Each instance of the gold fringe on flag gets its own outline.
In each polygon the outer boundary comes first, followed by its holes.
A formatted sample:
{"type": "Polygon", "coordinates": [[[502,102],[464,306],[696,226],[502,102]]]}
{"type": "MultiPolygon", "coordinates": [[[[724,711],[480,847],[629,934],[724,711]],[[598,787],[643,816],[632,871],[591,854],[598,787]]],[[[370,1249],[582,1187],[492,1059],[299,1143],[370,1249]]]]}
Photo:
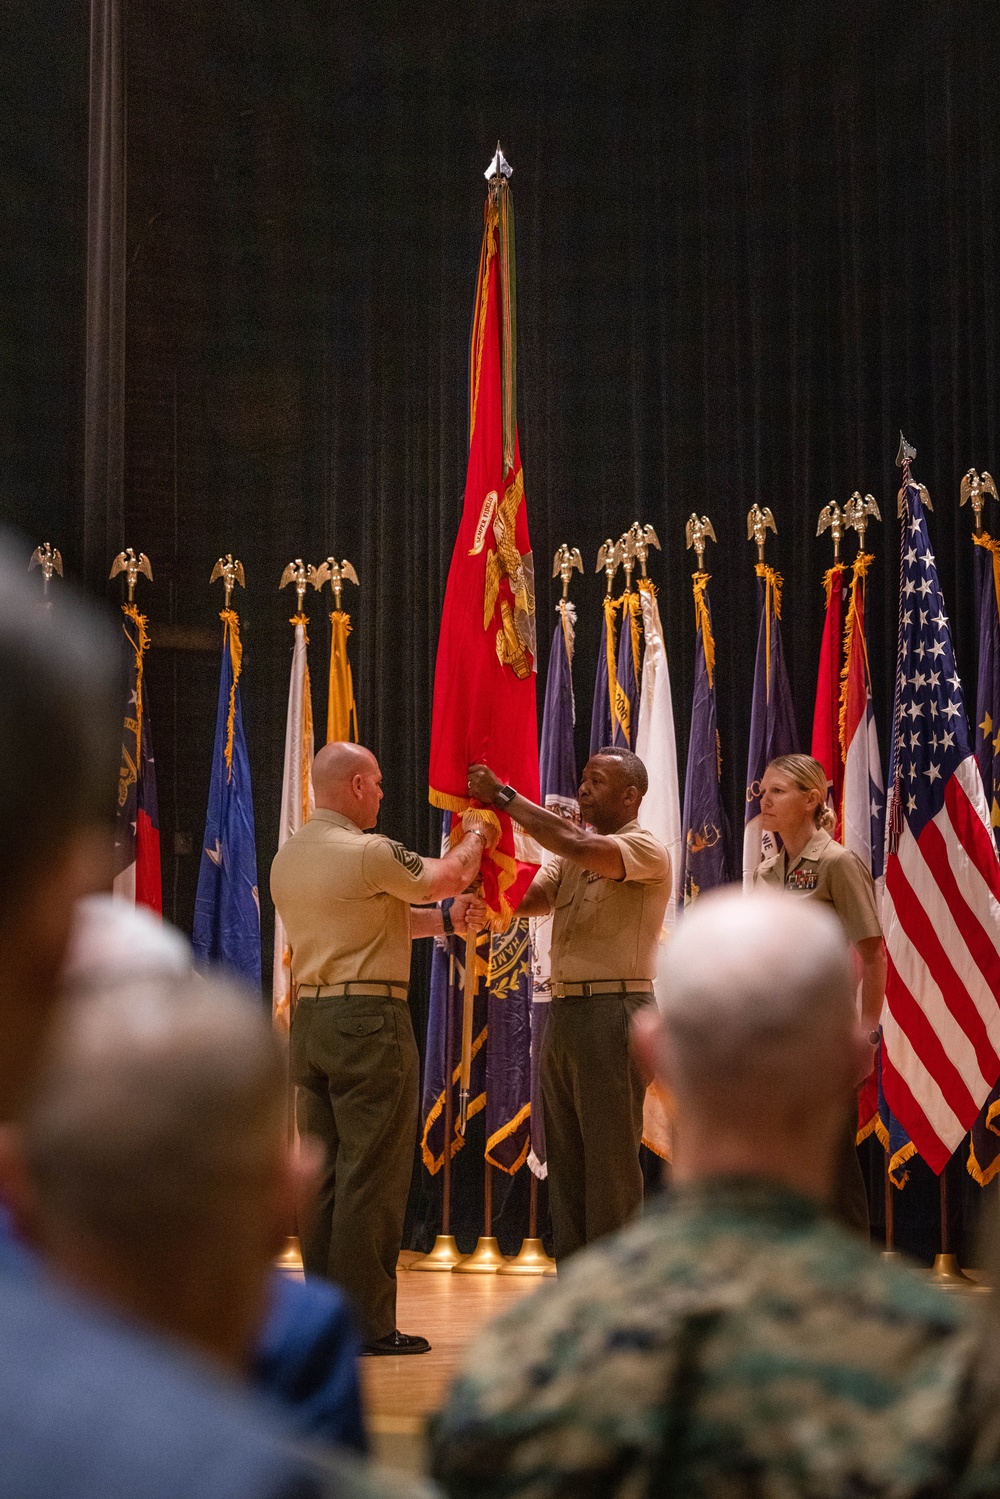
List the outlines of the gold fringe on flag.
{"type": "Polygon", "coordinates": [[[123,615],[135,624],[137,633],[136,639],[125,632],[135,652],[136,686],[136,715],[134,721],[125,720],[129,727],[134,727],[136,747],[133,766],[123,765],[120,773],[119,792],[119,805],[123,807],[128,795],[128,787],[137,782],[141,755],[141,737],[142,733],[144,657],[149,644],[148,621],[133,602],[122,604],[123,615]]]}
{"type": "MultiPolygon", "coordinates": [[[[606,659],[608,683],[608,693],[613,737],[616,724],[621,723],[617,700],[619,691],[617,682],[616,657],[615,619],[618,603],[610,595],[606,595],[603,601],[606,629],[606,659]]],[[[625,730],[627,738],[627,726],[623,725],[625,730]]]]}
{"type": "MultiPolygon", "coordinates": [[[[967,1171],[980,1186],[987,1186],[1000,1172],[1000,1153],[988,1167],[981,1167],[976,1156],[974,1142],[970,1137],[969,1156],[967,1162],[967,1171]]],[[[1000,1114],[1000,1099],[990,1105],[984,1121],[984,1127],[994,1134],[1000,1136],[1000,1129],[997,1124],[1000,1114]]],[[[993,551],[995,562],[1000,553],[1000,549],[995,545],[989,549],[993,551]]],[[[974,540],[980,545],[979,536],[974,536],[974,540]]]]}
{"type": "Polygon", "coordinates": [[[347,651],[347,639],[352,630],[349,613],[336,609],[330,614],[331,628],[331,642],[326,743],[351,739],[357,744],[359,738],[357,708],[354,692],[352,671],[347,651]]]}
{"type": "Polygon", "coordinates": [[[783,576],[765,562],[758,562],[755,566],[756,575],[765,581],[766,684],[766,697],[770,698],[771,629],[772,616],[780,621],[781,615],[781,591],[783,587],[783,576]]]}
{"type": "Polygon", "coordinates": [[[235,707],[236,691],[241,671],[242,657],[242,646],[239,630],[239,625],[237,613],[230,609],[224,609],[219,616],[224,625],[224,649],[228,646],[231,658],[232,676],[229,698],[227,718],[227,734],[224,754],[227,767],[227,781],[231,780],[234,738],[235,707]]]}
{"type": "Polygon", "coordinates": [[[703,650],[709,687],[714,687],[715,646],[710,617],[705,594],[711,575],[704,571],[697,571],[692,575],[693,591],[696,620],[696,626],[700,631],[702,636],[703,650]]]}
{"type": "MultiPolygon", "coordinates": [[[[860,552],[854,560],[851,587],[851,597],[845,622],[843,648],[843,661],[840,680],[838,731],[842,758],[846,759],[848,746],[846,740],[847,691],[850,657],[858,621],[857,599],[859,594],[864,598],[866,573],[874,560],[874,555],[860,552]]],[[[866,676],[870,679],[866,638],[862,635],[862,648],[864,653],[866,676]]]]}

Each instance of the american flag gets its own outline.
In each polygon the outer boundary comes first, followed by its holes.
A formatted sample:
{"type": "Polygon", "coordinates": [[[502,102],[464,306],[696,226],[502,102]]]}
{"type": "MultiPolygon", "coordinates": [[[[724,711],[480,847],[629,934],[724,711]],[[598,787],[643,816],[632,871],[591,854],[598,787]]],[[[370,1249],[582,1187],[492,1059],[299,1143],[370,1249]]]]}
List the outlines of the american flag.
{"type": "Polygon", "coordinates": [[[979,769],[972,748],[959,677],[919,489],[910,476],[912,450],[903,445],[903,465],[900,608],[886,879],[882,913],[888,957],[888,977],[883,1022],[883,1089],[887,1103],[928,1165],[939,1174],[976,1118],[1000,1072],[1000,873],[979,769]]]}

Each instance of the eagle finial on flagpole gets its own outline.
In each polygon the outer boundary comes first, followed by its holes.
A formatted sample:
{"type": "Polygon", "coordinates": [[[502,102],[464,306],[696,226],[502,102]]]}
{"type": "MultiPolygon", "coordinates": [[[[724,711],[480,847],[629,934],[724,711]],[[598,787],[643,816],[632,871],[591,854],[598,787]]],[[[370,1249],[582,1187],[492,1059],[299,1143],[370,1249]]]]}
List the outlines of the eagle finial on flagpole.
{"type": "Polygon", "coordinates": [[[758,562],[763,564],[765,560],[764,548],[767,528],[776,534],[776,525],[770,508],[766,506],[762,508],[755,503],[750,510],[747,517],[748,539],[756,542],[758,553],[758,562]]]}
{"type": "Polygon", "coordinates": [[[331,584],[337,612],[342,609],[342,590],[345,579],[359,587],[359,580],[356,572],[349,560],[345,559],[339,562],[333,557],[328,557],[319,567],[309,569],[309,580],[318,591],[328,582],[331,584]]]}
{"type": "Polygon", "coordinates": [[[238,559],[234,559],[231,553],[227,553],[224,557],[219,558],[213,568],[210,578],[210,585],[221,577],[224,584],[224,609],[229,610],[234,586],[238,585],[245,588],[245,575],[243,565],[238,559]]]}
{"type": "Polygon", "coordinates": [[[555,554],[552,578],[559,576],[563,586],[562,599],[567,600],[570,580],[574,569],[584,572],[581,553],[578,548],[570,548],[567,543],[563,543],[555,554]]]}
{"type": "Polygon", "coordinates": [[[660,550],[660,544],[654,527],[650,524],[642,525],[636,520],[627,533],[634,556],[639,563],[642,577],[647,577],[647,563],[650,545],[660,550]]]}
{"type": "Polygon", "coordinates": [[[63,564],[60,552],[57,548],[53,548],[48,541],[35,549],[28,564],[29,570],[37,566],[41,569],[43,584],[43,596],[47,601],[49,585],[54,572],[63,577],[63,564]]]}
{"type": "Polygon", "coordinates": [[[873,496],[869,494],[863,496],[856,490],[846,502],[843,511],[844,523],[849,528],[853,528],[858,534],[859,553],[864,551],[864,538],[870,516],[881,523],[879,507],[873,496]]]}
{"type": "Polygon", "coordinates": [[[131,546],[119,553],[112,564],[108,578],[113,578],[120,573],[125,572],[128,591],[128,604],[134,603],[134,591],[139,573],[150,581],[154,581],[149,558],[142,551],[136,556],[131,546]]]}
{"type": "Polygon", "coordinates": [[[818,538],[826,529],[830,529],[834,550],[834,565],[839,562],[840,545],[843,534],[843,528],[845,520],[845,512],[841,510],[836,501],[832,501],[821,509],[819,516],[816,534],[818,538]]]}
{"type": "Polygon", "coordinates": [[[974,530],[976,535],[982,534],[982,514],[987,494],[999,499],[995,482],[989,472],[984,470],[981,475],[974,468],[970,468],[961,480],[960,491],[960,505],[962,506],[971,501],[974,517],[974,530]]]}
{"type": "Polygon", "coordinates": [[[708,517],[704,515],[699,518],[696,512],[692,513],[685,525],[686,549],[695,548],[698,572],[704,571],[704,557],[706,538],[718,544],[712,523],[708,517]]]}
{"type": "Polygon", "coordinates": [[[609,537],[601,546],[598,552],[596,569],[598,573],[604,570],[607,582],[607,596],[611,594],[614,577],[622,561],[621,546],[609,537]]]}
{"type": "Polygon", "coordinates": [[[290,583],[295,583],[297,598],[297,613],[301,615],[304,611],[304,603],[306,588],[316,570],[312,567],[304,564],[301,558],[297,558],[286,566],[281,576],[279,588],[283,588],[290,583]]]}

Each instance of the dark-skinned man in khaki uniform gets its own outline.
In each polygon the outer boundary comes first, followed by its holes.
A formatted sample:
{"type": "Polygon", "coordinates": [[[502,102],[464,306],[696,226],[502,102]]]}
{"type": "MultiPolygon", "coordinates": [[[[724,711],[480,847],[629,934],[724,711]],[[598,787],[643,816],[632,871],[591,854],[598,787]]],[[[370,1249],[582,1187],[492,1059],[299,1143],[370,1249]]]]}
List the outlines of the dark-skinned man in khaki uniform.
{"type": "MultiPolygon", "coordinates": [[[[781,836],[782,851],[763,861],[754,872],[754,885],[781,888],[831,907],[861,959],[861,1018],[872,1049],[869,1062],[873,1065],[886,981],[886,959],[872,876],[856,856],[829,835],[836,818],[827,804],[827,775],[819,760],[797,753],[779,757],[768,765],[761,783],[762,827],[781,836]]],[[[867,1194],[856,1148],[857,1106],[848,1113],[839,1149],[831,1208],[837,1217],[867,1240],[870,1230],[867,1194]]]]}
{"type": "Polygon", "coordinates": [[[536,875],[519,908],[521,916],[554,912],[551,944],[552,1004],[540,1063],[555,1257],[559,1262],[586,1244],[621,1227],[640,1208],[643,1182],[638,1157],[645,1085],[630,1051],[631,1020],[652,1003],[659,940],[670,890],[670,859],[664,846],[638,824],[636,815],[649,781],[641,761],[627,749],[607,748],[592,756],[584,769],[578,798],[585,827],[573,824],[521,797],[483,765],[470,769],[469,790],[478,800],[500,806],[542,846],[559,857],[536,875]]]}
{"type": "Polygon", "coordinates": [[[441,859],[424,859],[388,838],[372,834],[383,793],[377,759],[362,746],[337,741],[319,751],[312,766],[316,809],[309,822],[282,846],[271,865],[271,893],[289,938],[295,999],[290,1032],[290,1059],[299,1131],[322,1142],[324,1159],[315,1213],[302,1239],[305,1272],[335,1280],[350,1293],[361,1316],[365,1352],[376,1354],[423,1353],[430,1347],[426,1339],[396,1330],[396,1275],[417,1132],[419,1061],[407,1002],[412,939],[452,930],[464,936],[467,921],[480,921],[485,913],[482,903],[462,894],[478,872],[485,835],[473,830],[441,859]],[[424,904],[456,896],[449,912],[424,904]]]}

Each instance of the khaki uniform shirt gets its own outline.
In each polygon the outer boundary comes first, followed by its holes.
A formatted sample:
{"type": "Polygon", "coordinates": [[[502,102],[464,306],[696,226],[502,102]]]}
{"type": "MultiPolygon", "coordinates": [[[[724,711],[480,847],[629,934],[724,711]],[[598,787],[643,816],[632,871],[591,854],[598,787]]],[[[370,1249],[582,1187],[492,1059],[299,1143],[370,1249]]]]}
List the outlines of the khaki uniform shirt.
{"type": "Polygon", "coordinates": [[[294,983],[325,986],[356,980],[409,983],[411,955],[410,904],[428,901],[432,881],[419,856],[386,837],[361,831],[348,819],[329,809],[316,809],[308,823],[281,846],[271,866],[270,892],[290,940],[294,983]]]}
{"type": "Polygon", "coordinates": [[[634,819],[612,835],[622,854],[626,877],[620,881],[604,878],[564,858],[557,858],[542,869],[533,882],[544,891],[552,906],[551,973],[553,982],[583,982],[601,979],[654,979],[658,945],[670,892],[670,862],[667,850],[634,819]]]}
{"type": "Polygon", "coordinates": [[[775,887],[802,894],[831,906],[840,920],[848,938],[855,945],[864,939],[882,936],[871,875],[854,854],[835,841],[825,830],[818,829],[799,857],[789,865],[785,850],[761,863],[754,872],[754,883],[775,887]]]}

